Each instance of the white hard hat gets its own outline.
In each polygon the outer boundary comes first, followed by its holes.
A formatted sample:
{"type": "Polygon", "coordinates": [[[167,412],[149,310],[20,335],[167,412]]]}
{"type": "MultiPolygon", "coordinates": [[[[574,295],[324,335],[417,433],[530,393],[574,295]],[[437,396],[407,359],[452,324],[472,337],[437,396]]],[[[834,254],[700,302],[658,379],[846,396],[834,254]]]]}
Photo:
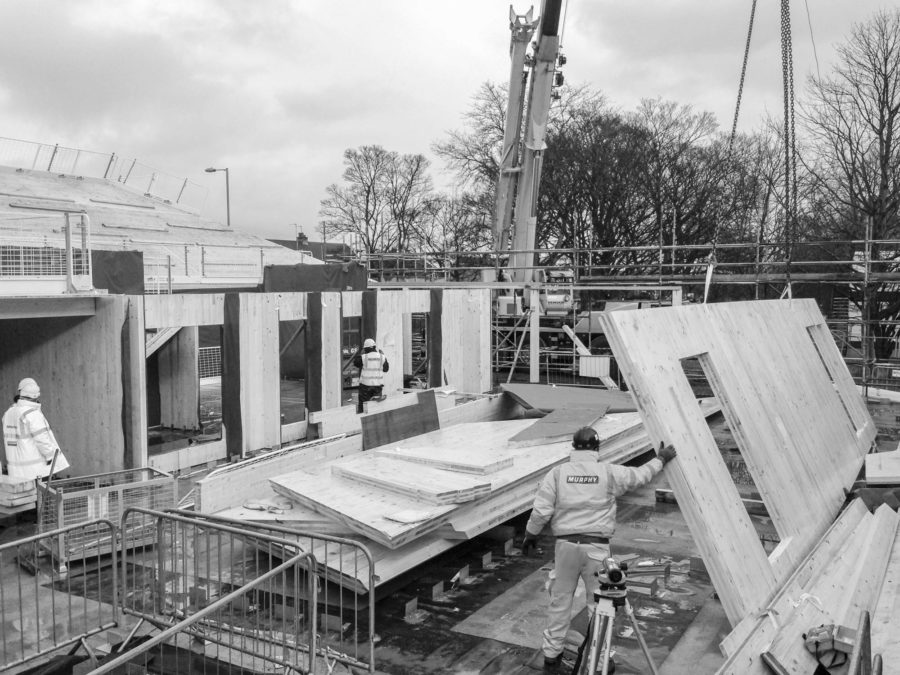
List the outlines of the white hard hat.
{"type": "Polygon", "coordinates": [[[40,398],[40,388],[34,379],[30,378],[24,378],[18,383],[17,393],[19,396],[35,399],[40,398]]]}
{"type": "Polygon", "coordinates": [[[365,348],[375,348],[376,346],[374,339],[370,338],[369,338],[364,341],[363,346],[365,348]]]}

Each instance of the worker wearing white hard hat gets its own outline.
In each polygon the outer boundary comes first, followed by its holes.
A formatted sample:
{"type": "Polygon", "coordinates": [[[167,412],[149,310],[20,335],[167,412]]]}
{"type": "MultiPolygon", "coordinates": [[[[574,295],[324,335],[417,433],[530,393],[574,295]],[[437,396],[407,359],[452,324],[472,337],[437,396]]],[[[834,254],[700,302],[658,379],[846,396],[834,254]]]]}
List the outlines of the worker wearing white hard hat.
{"type": "Polygon", "coordinates": [[[2,417],[4,443],[3,447],[4,455],[0,460],[3,466],[3,472],[12,477],[28,480],[49,475],[52,469],[54,473],[68,468],[68,462],[59,450],[59,446],[46,418],[41,409],[40,397],[41,393],[40,388],[33,378],[24,378],[19,382],[13,404],[2,417]]]}
{"type": "Polygon", "coordinates": [[[363,404],[367,401],[382,397],[384,378],[383,373],[389,371],[389,363],[381,350],[377,349],[375,339],[367,338],[363,343],[362,352],[357,354],[354,358],[354,364],[360,371],[358,392],[357,413],[363,413],[363,404]]]}

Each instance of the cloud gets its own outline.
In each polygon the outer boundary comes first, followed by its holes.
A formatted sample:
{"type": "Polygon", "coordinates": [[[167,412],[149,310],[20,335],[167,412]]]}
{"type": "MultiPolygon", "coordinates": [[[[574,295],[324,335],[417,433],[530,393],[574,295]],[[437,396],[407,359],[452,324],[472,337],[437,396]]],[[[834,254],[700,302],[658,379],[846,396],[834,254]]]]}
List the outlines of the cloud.
{"type": "MultiPolygon", "coordinates": [[[[424,153],[450,129],[459,128],[472,95],[484,81],[503,82],[509,77],[508,0],[457,0],[450,4],[416,0],[81,0],[32,0],[0,3],[4,39],[0,43],[0,123],[4,136],[131,156],[176,176],[182,176],[209,189],[205,214],[224,221],[224,176],[202,173],[207,165],[230,167],[233,223],[263,234],[292,236],[291,222],[313,230],[326,185],[341,179],[343,150],[365,144],[380,144],[394,151],[424,153]]],[[[749,12],[746,0],[641,0],[569,0],[563,43],[568,56],[567,81],[600,89],[614,107],[633,108],[641,98],[661,97],[715,112],[723,127],[730,127],[749,12]]],[[[781,82],[778,9],[774,3],[759,3],[742,116],[742,126],[755,129],[766,110],[780,111],[781,82]]],[[[808,3],[818,52],[824,68],[853,22],[865,20],[881,4],[874,0],[851,3],[808,3]]],[[[805,7],[794,6],[793,27],[797,89],[814,63],[805,7]]],[[[440,182],[441,163],[434,159],[434,177],[440,182]]]]}

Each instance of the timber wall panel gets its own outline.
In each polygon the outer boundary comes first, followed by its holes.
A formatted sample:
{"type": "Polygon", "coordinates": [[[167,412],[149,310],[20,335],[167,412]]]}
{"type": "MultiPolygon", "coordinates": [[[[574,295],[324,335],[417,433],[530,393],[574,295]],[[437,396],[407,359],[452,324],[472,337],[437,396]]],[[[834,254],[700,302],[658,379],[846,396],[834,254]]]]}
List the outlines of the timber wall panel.
{"type": "Polygon", "coordinates": [[[124,468],[146,467],[148,459],[148,429],[146,363],[146,346],[144,316],[144,296],[128,296],[128,305],[126,313],[126,324],[122,333],[123,353],[123,418],[126,456],[124,468]]]}
{"type": "Polygon", "coordinates": [[[345,291],[341,293],[341,304],[342,316],[347,318],[352,317],[362,317],[362,291],[345,291]]]}
{"type": "Polygon", "coordinates": [[[224,294],[177,294],[173,295],[150,295],[144,296],[144,308],[146,329],[155,329],[193,325],[221,325],[224,321],[224,294]]]}
{"type": "Polygon", "coordinates": [[[321,293],[322,311],[322,347],[321,351],[322,365],[322,409],[341,407],[343,386],[341,373],[343,364],[341,348],[341,294],[334,292],[321,293]]]}
{"type": "Polygon", "coordinates": [[[158,351],[160,402],[160,422],[163,427],[179,429],[199,429],[199,373],[198,354],[199,338],[197,326],[185,326],[158,351]]]}
{"type": "MultiPolygon", "coordinates": [[[[33,377],[41,388],[42,409],[71,467],[65,474],[75,476],[117,471],[126,467],[124,381],[129,379],[123,371],[123,345],[128,344],[130,330],[126,325],[126,314],[129,304],[128,296],[96,297],[96,313],[92,316],[0,321],[0,343],[2,350],[0,361],[0,389],[9,403],[20,378],[33,377]]],[[[134,457],[133,449],[127,455],[134,457]]]]}
{"type": "Polygon", "coordinates": [[[249,451],[280,446],[280,373],[277,299],[271,294],[240,293],[228,296],[234,307],[229,306],[225,326],[225,343],[223,369],[223,418],[230,409],[226,423],[229,454],[244,454],[249,451]],[[228,425],[235,414],[239,414],[239,424],[228,425]]]}
{"type": "Polygon", "coordinates": [[[733,625],[758,608],[808,552],[831,523],[844,501],[844,488],[852,485],[874,433],[874,424],[847,389],[848,374],[819,353],[809,328],[825,324],[813,300],[792,300],[697,305],[607,314],[603,326],[653,441],[673,443],[679,452],[679,460],[669,465],[668,477],[733,625]],[[699,357],[764,502],[783,541],[770,561],[764,553],[706,423],[702,419],[681,366],[681,359],[699,357]]]}
{"type": "Polygon", "coordinates": [[[441,326],[442,338],[442,356],[441,360],[442,376],[447,380],[440,385],[452,386],[464,392],[481,393],[491,389],[490,355],[490,292],[486,289],[444,289],[442,301],[441,326]]]}
{"type": "Polygon", "coordinates": [[[384,383],[383,394],[388,395],[398,392],[403,387],[403,353],[404,349],[403,330],[403,314],[406,308],[404,297],[405,291],[379,291],[377,297],[377,331],[375,339],[378,347],[386,356],[390,365],[389,371],[384,374],[384,383]]]}

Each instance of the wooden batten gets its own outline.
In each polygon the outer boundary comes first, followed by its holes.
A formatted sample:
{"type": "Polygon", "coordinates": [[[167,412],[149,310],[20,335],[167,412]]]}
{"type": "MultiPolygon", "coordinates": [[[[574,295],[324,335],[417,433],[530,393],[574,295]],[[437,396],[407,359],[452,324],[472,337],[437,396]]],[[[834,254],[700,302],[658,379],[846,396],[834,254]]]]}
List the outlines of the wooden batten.
{"type": "Polygon", "coordinates": [[[653,441],[675,444],[680,457],[667,468],[667,475],[732,625],[759,609],[810,550],[833,521],[873,439],[876,430],[832,340],[823,338],[828,328],[813,300],[792,300],[695,305],[606,314],[603,326],[653,441]],[[698,411],[680,360],[697,357],[720,403],[743,456],[783,542],[776,565],[767,559],[706,423],[698,411]]]}

